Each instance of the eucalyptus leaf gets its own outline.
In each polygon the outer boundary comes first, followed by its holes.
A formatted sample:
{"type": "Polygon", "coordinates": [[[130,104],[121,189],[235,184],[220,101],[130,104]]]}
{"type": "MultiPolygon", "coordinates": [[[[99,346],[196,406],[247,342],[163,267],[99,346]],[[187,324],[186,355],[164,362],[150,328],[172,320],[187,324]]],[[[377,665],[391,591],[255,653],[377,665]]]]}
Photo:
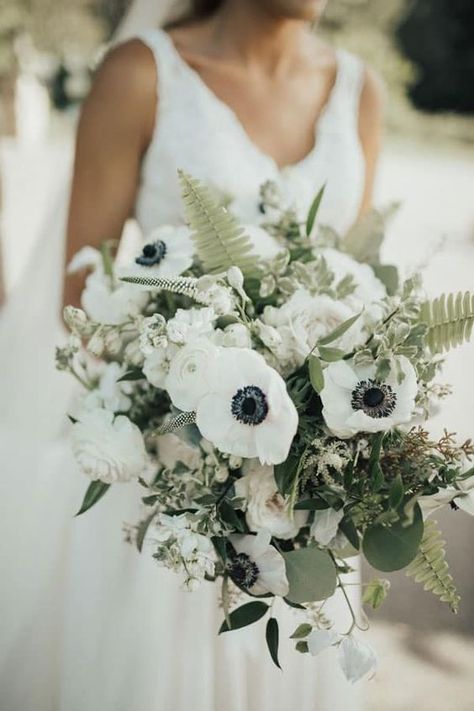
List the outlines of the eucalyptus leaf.
{"type": "Polygon", "coordinates": [[[139,369],[132,369],[134,370],[127,371],[122,377],[117,380],[118,383],[122,382],[135,381],[141,380],[145,378],[143,371],[139,369]]]}
{"type": "Polygon", "coordinates": [[[396,294],[399,287],[399,276],[398,269],[393,265],[383,265],[377,264],[372,266],[373,271],[378,278],[385,286],[389,296],[396,294]]]}
{"type": "Polygon", "coordinates": [[[404,488],[402,479],[399,473],[395,479],[394,479],[390,488],[389,495],[389,503],[391,507],[395,510],[399,508],[403,500],[404,494],[404,488]]]}
{"type": "Polygon", "coordinates": [[[241,519],[231,505],[226,501],[222,501],[219,507],[219,511],[221,519],[226,523],[233,527],[237,531],[242,533],[245,532],[245,527],[241,519]]]}
{"type": "Polygon", "coordinates": [[[139,552],[142,552],[144,541],[149,528],[151,524],[157,513],[158,512],[154,511],[148,515],[149,516],[140,523],[138,527],[136,538],[136,545],[139,552]]]}
{"type": "Polygon", "coordinates": [[[290,639],[303,639],[307,637],[312,631],[312,626],[308,623],[302,623],[297,627],[295,631],[290,637],[290,639]]]}
{"type": "Polygon", "coordinates": [[[236,609],[229,614],[230,627],[228,626],[228,622],[224,621],[219,631],[219,634],[233,630],[240,629],[256,622],[264,616],[270,607],[266,603],[259,601],[253,601],[236,609]]]}
{"type": "Polygon", "coordinates": [[[358,313],[348,319],[338,326],[331,332],[326,336],[322,338],[318,341],[318,347],[329,345],[338,339],[348,331],[352,326],[360,317],[362,313],[358,313]]]}
{"type": "Polygon", "coordinates": [[[387,597],[390,586],[389,580],[375,578],[366,585],[362,598],[363,603],[370,605],[374,610],[379,608],[387,597]]]}
{"type": "Polygon", "coordinates": [[[93,481],[89,486],[84,497],[81,507],[75,517],[82,515],[91,508],[103,497],[110,487],[112,485],[104,483],[100,481],[93,481]]]}
{"type": "Polygon", "coordinates": [[[291,490],[296,476],[300,459],[299,456],[291,455],[282,463],[275,466],[274,471],[275,481],[280,492],[284,495],[288,494],[291,490]]]}
{"type": "Polygon", "coordinates": [[[290,588],[287,599],[293,602],[302,603],[318,601],[328,598],[334,593],[337,583],[336,568],[330,556],[327,552],[314,547],[308,547],[288,552],[284,552],[283,556],[285,560],[287,576],[290,588]]]}
{"type": "Polygon", "coordinates": [[[280,669],[281,669],[278,656],[279,648],[279,628],[277,620],[272,617],[267,621],[266,632],[266,640],[269,651],[272,659],[275,665],[280,669]]]}
{"type": "Polygon", "coordinates": [[[413,510],[413,521],[407,526],[402,519],[388,526],[376,525],[369,527],[364,534],[362,547],[367,560],[375,569],[387,572],[398,570],[408,566],[416,556],[422,539],[424,527],[422,514],[419,504],[416,504],[413,510]]]}
{"type": "Polygon", "coordinates": [[[333,348],[325,346],[319,346],[318,350],[320,358],[326,362],[336,362],[343,359],[345,353],[342,349],[333,348]]]}

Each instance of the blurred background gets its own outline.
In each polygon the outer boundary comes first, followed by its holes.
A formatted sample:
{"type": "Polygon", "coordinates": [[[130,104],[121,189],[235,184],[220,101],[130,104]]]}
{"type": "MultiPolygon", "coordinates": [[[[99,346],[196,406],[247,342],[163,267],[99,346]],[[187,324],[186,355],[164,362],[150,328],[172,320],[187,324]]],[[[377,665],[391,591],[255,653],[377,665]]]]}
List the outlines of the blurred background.
{"type": "MultiPolygon", "coordinates": [[[[376,197],[377,207],[397,201],[402,205],[388,227],[385,255],[407,274],[423,270],[428,292],[474,288],[474,0],[330,0],[321,32],[329,41],[359,54],[381,74],[387,87],[386,134],[376,197]]],[[[0,298],[7,298],[19,281],[36,240],[47,238],[41,228],[54,200],[58,175],[66,175],[72,158],[74,129],[81,101],[87,93],[93,73],[114,30],[129,5],[128,0],[0,0],[0,259],[3,263],[0,298]]],[[[471,711],[474,707],[474,570],[474,521],[461,512],[447,512],[437,518],[447,540],[448,558],[463,600],[458,617],[403,575],[391,575],[390,598],[373,617],[371,636],[381,655],[380,673],[368,686],[369,711],[408,711],[415,707],[432,711],[471,711]]],[[[444,404],[443,417],[435,416],[430,428],[439,435],[444,425],[464,439],[474,430],[473,345],[451,353],[445,369],[445,380],[453,385],[454,393],[444,404]]],[[[366,580],[374,573],[365,570],[366,580]]]]}

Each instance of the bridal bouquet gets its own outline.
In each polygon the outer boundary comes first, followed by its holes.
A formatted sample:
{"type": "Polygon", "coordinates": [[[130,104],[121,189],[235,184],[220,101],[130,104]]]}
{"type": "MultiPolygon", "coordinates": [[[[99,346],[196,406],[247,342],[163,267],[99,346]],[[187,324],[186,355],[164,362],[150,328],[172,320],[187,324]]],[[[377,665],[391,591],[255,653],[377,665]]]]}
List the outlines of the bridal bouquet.
{"type": "MultiPolygon", "coordinates": [[[[437,380],[443,353],[469,339],[474,323],[474,298],[469,293],[445,296],[427,302],[417,277],[400,284],[395,267],[380,264],[381,215],[353,229],[344,241],[316,221],[324,190],[317,194],[304,224],[282,201],[274,184],[261,187],[262,225],[241,227],[217,194],[182,172],[180,176],[187,227],[162,226],[152,233],[132,265],[114,263],[111,245],[80,251],[69,268],[92,267],[82,299],[83,310],[68,307],[64,315],[72,333],[67,346],[57,350],[57,367],[68,371],[84,385],[85,393],[71,413],[73,450],[80,468],[91,481],[79,513],[83,513],[102,498],[111,485],[136,480],[143,520],[125,531],[141,552],[145,544],[157,562],[182,576],[184,588],[193,591],[205,580],[222,584],[223,633],[252,624],[266,616],[266,638],[273,661],[278,665],[279,628],[271,600],[276,597],[297,610],[302,619],[292,635],[297,652],[314,654],[336,646],[343,671],[352,682],[374,670],[375,652],[355,633],[366,625],[362,613],[352,608],[345,584],[353,556],[360,552],[375,570],[385,572],[402,569],[456,611],[460,601],[445,558],[444,543],[429,513],[445,504],[474,514],[474,469],[469,464],[474,448],[470,441],[460,444],[447,431],[438,442],[432,439],[423,425],[434,402],[448,393],[437,380]],[[339,588],[349,607],[352,624],[343,634],[335,631],[325,613],[325,603],[339,588]]],[[[388,594],[389,582],[378,576],[363,586],[363,603],[376,609],[388,594]]]]}

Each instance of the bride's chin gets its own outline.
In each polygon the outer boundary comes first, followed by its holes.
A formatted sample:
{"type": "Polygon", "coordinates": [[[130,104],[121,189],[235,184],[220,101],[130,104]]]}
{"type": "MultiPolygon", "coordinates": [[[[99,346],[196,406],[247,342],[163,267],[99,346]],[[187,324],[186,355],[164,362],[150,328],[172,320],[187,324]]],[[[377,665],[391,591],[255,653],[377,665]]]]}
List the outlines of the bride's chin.
{"type": "Polygon", "coordinates": [[[264,6],[273,13],[289,19],[298,19],[310,22],[317,21],[323,13],[328,0],[257,0],[264,6]]]}

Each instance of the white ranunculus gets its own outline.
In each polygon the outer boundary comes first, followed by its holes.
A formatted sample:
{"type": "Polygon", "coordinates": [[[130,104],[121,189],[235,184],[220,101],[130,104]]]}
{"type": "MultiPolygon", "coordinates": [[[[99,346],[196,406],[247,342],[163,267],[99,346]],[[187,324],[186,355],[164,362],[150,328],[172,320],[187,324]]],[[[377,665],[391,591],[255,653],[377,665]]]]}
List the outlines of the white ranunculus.
{"type": "Polygon", "coordinates": [[[371,645],[356,638],[351,635],[349,636],[344,636],[341,641],[339,647],[339,661],[344,674],[349,682],[355,683],[369,674],[373,675],[377,667],[377,656],[375,651],[371,645]]]}
{"type": "Polygon", "coordinates": [[[335,538],[337,536],[339,524],[344,516],[344,512],[342,508],[338,511],[334,509],[330,508],[328,509],[320,510],[316,510],[314,514],[314,520],[311,526],[310,533],[317,543],[323,546],[328,546],[335,538]]]}
{"type": "Polygon", "coordinates": [[[133,265],[122,265],[118,271],[119,276],[137,276],[161,278],[167,278],[181,275],[193,265],[194,251],[190,228],[183,226],[164,225],[151,232],[147,237],[141,254],[137,255],[133,265]]]}
{"type": "Polygon", "coordinates": [[[382,383],[376,380],[376,366],[357,367],[342,361],[330,364],[324,371],[324,387],[321,393],[321,398],[323,405],[323,416],[331,433],[340,438],[348,438],[360,432],[375,432],[386,431],[400,424],[409,422],[413,414],[418,387],[415,370],[406,357],[402,356],[397,359],[399,367],[404,376],[403,381],[399,384],[396,372],[392,372],[382,383]]]}
{"type": "Polygon", "coordinates": [[[169,372],[166,378],[165,386],[174,406],[183,411],[190,412],[195,411],[201,399],[208,391],[206,376],[209,368],[212,372],[213,365],[217,358],[219,350],[216,346],[206,339],[197,339],[178,350],[178,351],[171,361],[169,372]]]}
{"type": "Polygon", "coordinates": [[[297,411],[287,392],[285,382],[275,370],[268,366],[262,356],[252,350],[232,348],[220,348],[216,357],[205,372],[205,383],[195,383],[196,378],[188,380],[200,398],[193,397],[193,403],[197,400],[196,423],[203,436],[209,440],[222,452],[248,458],[258,457],[262,464],[278,464],[286,459],[298,425],[297,411]]]}
{"type": "Polygon", "coordinates": [[[214,331],[214,326],[217,316],[213,308],[207,307],[200,308],[194,307],[189,309],[178,309],[174,317],[170,319],[167,323],[166,329],[168,337],[171,341],[179,345],[183,345],[199,338],[205,338],[210,336],[214,331]]]}
{"type": "Polygon", "coordinates": [[[81,297],[81,303],[84,310],[91,319],[101,324],[118,325],[128,321],[141,313],[148,300],[148,294],[137,288],[128,284],[114,282],[101,268],[97,269],[87,277],[85,287],[81,297]]]}
{"type": "Polygon", "coordinates": [[[246,499],[246,521],[251,531],[256,532],[263,530],[268,530],[272,536],[282,539],[290,539],[297,535],[301,527],[306,523],[307,513],[300,511],[294,512],[294,517],[290,516],[287,504],[284,498],[278,490],[275,480],[273,466],[262,465],[256,460],[246,460],[243,467],[244,476],[235,482],[236,496],[246,499]]]}
{"type": "MultiPolygon", "coordinates": [[[[301,366],[318,341],[357,313],[343,303],[336,301],[325,295],[312,296],[307,290],[301,288],[296,291],[284,305],[278,308],[269,306],[264,309],[263,320],[267,325],[272,326],[278,331],[281,340],[272,350],[280,361],[296,367],[301,366]]],[[[356,321],[345,334],[331,345],[349,351],[364,341],[364,336],[360,322],[356,321]]]]}
{"type": "Polygon", "coordinates": [[[139,477],[147,467],[148,460],[143,437],[138,427],[125,416],[114,417],[114,412],[102,409],[96,409],[83,414],[81,420],[75,424],[72,430],[72,450],[81,470],[92,480],[100,480],[105,483],[126,482],[139,477]]]}
{"type": "Polygon", "coordinates": [[[230,574],[236,583],[254,595],[263,595],[269,592],[282,597],[289,593],[289,585],[286,573],[286,567],[284,558],[274,547],[270,545],[271,535],[268,531],[260,531],[256,536],[246,535],[233,535],[228,538],[235,549],[236,555],[230,563],[230,574]]]}

